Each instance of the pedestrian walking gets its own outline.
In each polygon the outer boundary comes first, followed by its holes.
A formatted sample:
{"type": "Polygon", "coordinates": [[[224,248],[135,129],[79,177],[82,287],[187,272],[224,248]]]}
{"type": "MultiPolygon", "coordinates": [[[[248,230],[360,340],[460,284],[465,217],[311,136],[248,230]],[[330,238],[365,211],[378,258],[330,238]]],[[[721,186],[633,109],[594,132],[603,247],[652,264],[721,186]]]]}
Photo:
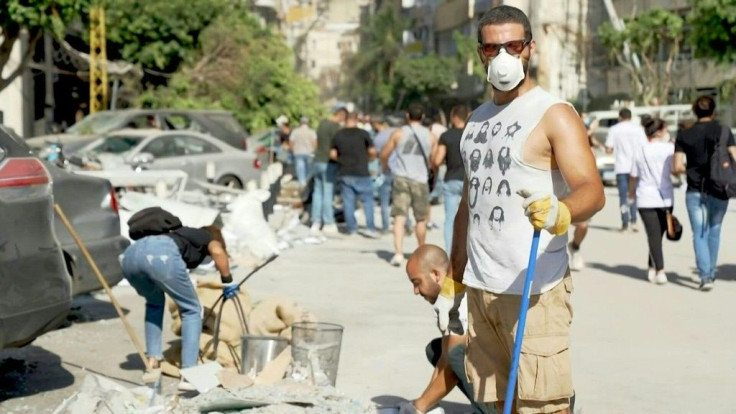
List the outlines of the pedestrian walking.
{"type": "MultiPolygon", "coordinates": [[[[388,163],[388,168],[384,168],[379,164],[378,179],[380,183],[378,190],[382,227],[382,233],[388,233],[391,225],[390,211],[391,191],[393,180],[391,172],[392,161],[396,158],[391,158],[388,163]]],[[[378,155],[379,155],[386,144],[395,128],[389,126],[387,119],[382,116],[372,116],[373,128],[376,132],[373,142],[378,155]]]]}
{"type": "Polygon", "coordinates": [[[474,390],[473,399],[489,408],[495,404],[499,410],[511,403],[512,412],[533,413],[570,413],[570,399],[573,395],[569,345],[572,314],[570,300],[572,285],[565,246],[570,223],[586,221],[604,206],[603,188],[582,122],[572,106],[543,90],[529,78],[529,63],[537,49],[528,18],[521,10],[510,6],[498,6],[489,10],[478,22],[478,51],[493,89],[493,98],[473,111],[460,141],[466,175],[462,199],[456,215],[451,257],[451,278],[447,278],[435,305],[436,312],[450,316],[439,321],[457,318],[457,310],[467,287],[468,341],[465,366],[474,390]],[[525,333],[518,372],[516,401],[504,401],[511,367],[511,358],[533,234],[541,230],[525,333]]]}
{"type": "Polygon", "coordinates": [[[709,96],[701,96],[693,103],[693,111],[698,119],[697,123],[689,129],[681,130],[676,139],[673,172],[677,174],[685,173],[687,182],[686,203],[693,236],[693,243],[701,290],[708,291],[713,290],[720,244],[721,225],[728,207],[728,198],[713,187],[710,177],[710,161],[714,153],[716,145],[722,134],[726,134],[727,146],[732,158],[736,158],[736,144],[732,133],[715,120],[716,102],[709,96]],[[685,167],[685,157],[688,163],[685,167]]]}
{"type": "Polygon", "coordinates": [[[404,262],[403,244],[405,225],[410,207],[413,211],[416,223],[415,230],[418,246],[424,245],[426,237],[429,202],[429,168],[431,161],[431,155],[435,152],[437,144],[437,138],[425,127],[421,124],[424,117],[424,109],[420,104],[414,103],[409,106],[406,115],[406,125],[394,131],[381,153],[381,160],[384,168],[388,168],[389,159],[394,152],[396,159],[395,164],[392,168],[393,177],[392,194],[393,202],[391,214],[394,219],[394,255],[389,263],[395,266],[399,266],[404,262]]]}
{"type": "MultiPolygon", "coordinates": [[[[182,341],[181,368],[189,368],[197,365],[202,325],[201,306],[187,269],[193,269],[199,266],[207,256],[211,257],[223,283],[232,283],[225,242],[218,228],[212,226],[204,228],[181,227],[164,234],[148,236],[140,239],[125,250],[122,262],[122,273],[139,295],[145,299],[145,330],[146,351],[151,368],[158,368],[163,357],[162,348],[162,329],[165,305],[165,293],[175,302],[180,311],[182,323],[181,332],[182,341]]],[[[178,389],[185,391],[195,390],[192,385],[182,379],[178,389]]]]}
{"type": "Polygon", "coordinates": [[[450,113],[451,128],[442,134],[439,139],[439,144],[433,159],[434,166],[438,168],[443,164],[447,164],[443,182],[445,220],[444,227],[444,235],[446,252],[451,250],[454,219],[461,198],[465,174],[460,147],[461,138],[470,110],[466,105],[458,105],[453,107],[450,113]]]}
{"type": "Polygon", "coordinates": [[[338,163],[339,167],[338,174],[341,190],[347,233],[351,235],[357,233],[357,224],[355,216],[356,199],[360,199],[363,205],[366,219],[366,229],[363,234],[368,237],[375,238],[379,237],[374,222],[374,209],[373,186],[368,166],[370,160],[376,158],[376,151],[368,132],[358,126],[358,117],[356,113],[352,113],[347,116],[346,126],[334,135],[330,158],[338,163]]]}
{"type": "Polygon", "coordinates": [[[671,176],[674,146],[670,141],[665,122],[657,118],[648,118],[643,125],[648,140],[635,156],[632,167],[629,190],[629,199],[635,199],[647,236],[649,250],[648,259],[648,279],[651,283],[664,284],[668,282],[664,267],[664,259],[662,245],[662,239],[667,227],[667,214],[672,212],[673,200],[673,187],[671,176]]]}
{"type": "Polygon", "coordinates": [[[291,149],[295,159],[295,166],[298,183],[303,187],[307,184],[308,175],[311,167],[313,155],[317,145],[317,134],[309,125],[309,117],[301,117],[300,122],[300,126],[293,130],[289,137],[291,149]]]}
{"type": "Polygon", "coordinates": [[[646,137],[641,126],[632,120],[631,111],[627,108],[622,108],[619,112],[619,122],[609,129],[605,145],[607,153],[613,153],[615,157],[614,169],[616,176],[622,225],[620,231],[624,232],[628,230],[638,231],[636,224],[637,214],[636,201],[627,199],[629,192],[630,174],[635,154],[646,141],[646,137]]]}
{"type": "Polygon", "coordinates": [[[335,223],[333,203],[334,195],[334,189],[337,178],[338,164],[329,158],[333,137],[345,122],[348,111],[344,108],[340,108],[335,111],[330,119],[321,120],[317,129],[317,145],[314,158],[314,179],[312,196],[311,217],[312,222],[311,231],[314,235],[322,232],[330,234],[337,234],[338,230],[335,223]]]}

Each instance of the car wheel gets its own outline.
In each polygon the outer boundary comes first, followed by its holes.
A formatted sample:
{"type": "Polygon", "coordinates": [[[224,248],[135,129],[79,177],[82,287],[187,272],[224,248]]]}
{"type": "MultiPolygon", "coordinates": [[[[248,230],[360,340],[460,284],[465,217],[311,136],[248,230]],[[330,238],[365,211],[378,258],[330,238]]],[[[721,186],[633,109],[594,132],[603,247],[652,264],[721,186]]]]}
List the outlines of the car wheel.
{"type": "Polygon", "coordinates": [[[231,175],[224,175],[217,180],[217,184],[223,186],[235,189],[243,189],[243,184],[237,176],[231,175]]]}

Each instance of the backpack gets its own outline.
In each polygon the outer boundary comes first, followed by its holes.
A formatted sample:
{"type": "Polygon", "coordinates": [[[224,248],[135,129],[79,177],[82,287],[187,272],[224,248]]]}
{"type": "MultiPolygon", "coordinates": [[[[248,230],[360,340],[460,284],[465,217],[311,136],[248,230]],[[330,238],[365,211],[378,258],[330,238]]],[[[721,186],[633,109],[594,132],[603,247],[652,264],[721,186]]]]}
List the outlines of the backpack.
{"type": "Polygon", "coordinates": [[[138,240],[148,236],[165,234],[182,227],[182,222],[178,217],[167,211],[159,207],[150,207],[139,211],[132,216],[127,222],[129,229],[129,237],[133,240],[138,240]]]}
{"type": "Polygon", "coordinates": [[[714,150],[710,159],[710,178],[711,189],[717,197],[725,199],[736,197],[736,164],[732,158],[728,150],[727,143],[729,131],[725,126],[721,126],[721,131],[719,139],[715,144],[714,150]]]}

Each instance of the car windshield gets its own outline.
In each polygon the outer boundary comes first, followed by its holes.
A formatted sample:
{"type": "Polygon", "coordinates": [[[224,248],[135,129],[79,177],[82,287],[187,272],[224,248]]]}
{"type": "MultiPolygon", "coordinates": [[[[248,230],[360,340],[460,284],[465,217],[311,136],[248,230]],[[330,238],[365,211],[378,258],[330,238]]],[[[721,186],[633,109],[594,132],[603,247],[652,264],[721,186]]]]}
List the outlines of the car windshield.
{"type": "Polygon", "coordinates": [[[85,135],[89,134],[106,133],[120,125],[121,114],[118,114],[110,112],[98,112],[87,116],[67,129],[67,133],[85,135]]]}
{"type": "Polygon", "coordinates": [[[121,154],[129,151],[139,144],[143,139],[145,137],[125,136],[117,135],[119,136],[109,136],[105,138],[91,149],[91,152],[96,153],[102,153],[121,154]]]}

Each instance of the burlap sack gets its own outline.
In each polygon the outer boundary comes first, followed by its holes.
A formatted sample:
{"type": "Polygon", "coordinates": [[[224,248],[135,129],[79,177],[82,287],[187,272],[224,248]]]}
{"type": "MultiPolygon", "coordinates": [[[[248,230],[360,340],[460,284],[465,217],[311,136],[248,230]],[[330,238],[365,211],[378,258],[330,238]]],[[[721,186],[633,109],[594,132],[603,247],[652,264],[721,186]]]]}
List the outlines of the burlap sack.
{"type": "Polygon", "coordinates": [[[312,313],[307,311],[294,301],[286,298],[274,298],[262,301],[256,304],[249,316],[249,326],[252,335],[273,336],[279,336],[284,338],[291,339],[291,325],[295,322],[316,322],[316,319],[312,313]]]}

